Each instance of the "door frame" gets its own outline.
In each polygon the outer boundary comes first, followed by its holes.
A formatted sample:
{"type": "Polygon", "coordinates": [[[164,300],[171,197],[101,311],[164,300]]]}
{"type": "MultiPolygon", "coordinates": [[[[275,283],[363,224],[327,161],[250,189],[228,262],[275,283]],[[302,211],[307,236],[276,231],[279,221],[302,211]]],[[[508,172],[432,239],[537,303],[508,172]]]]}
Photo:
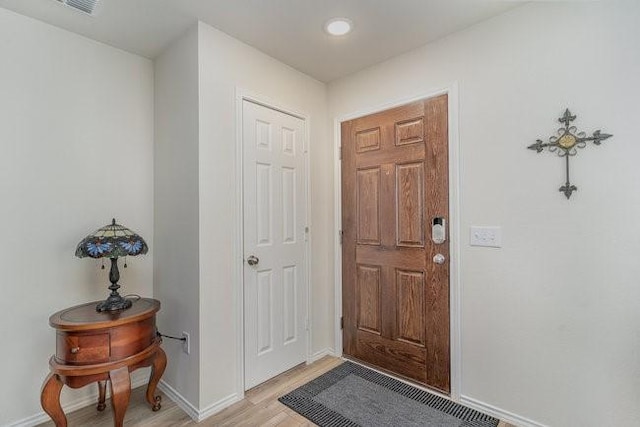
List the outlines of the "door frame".
{"type": "Polygon", "coordinates": [[[305,221],[309,231],[306,235],[305,246],[305,276],[303,282],[306,294],[306,317],[305,321],[306,363],[310,363],[311,353],[312,331],[310,318],[311,314],[311,277],[310,270],[312,230],[311,226],[310,203],[310,132],[311,122],[309,114],[281,104],[265,96],[247,90],[240,87],[235,87],[236,118],[236,153],[235,160],[236,172],[235,235],[233,253],[235,261],[234,271],[235,297],[233,304],[237,315],[234,320],[236,333],[237,371],[236,393],[238,401],[245,397],[245,349],[244,342],[245,336],[244,313],[244,198],[243,115],[243,103],[246,101],[299,118],[305,122],[305,131],[304,138],[305,142],[304,159],[305,169],[304,173],[306,214],[305,221]]]}
{"type": "Polygon", "coordinates": [[[343,342],[340,321],[342,314],[342,245],[340,241],[340,232],[342,228],[342,200],[341,189],[342,185],[341,145],[341,123],[411,103],[446,94],[448,95],[448,130],[449,178],[449,228],[450,262],[450,363],[451,389],[449,398],[455,401],[460,401],[461,383],[461,310],[460,253],[460,165],[461,153],[458,124],[459,115],[458,94],[458,83],[454,82],[443,89],[419,93],[409,97],[390,100],[381,104],[365,107],[360,110],[334,118],[334,203],[335,243],[334,247],[335,259],[334,295],[335,299],[334,338],[334,352],[336,356],[342,357],[343,342]]]}

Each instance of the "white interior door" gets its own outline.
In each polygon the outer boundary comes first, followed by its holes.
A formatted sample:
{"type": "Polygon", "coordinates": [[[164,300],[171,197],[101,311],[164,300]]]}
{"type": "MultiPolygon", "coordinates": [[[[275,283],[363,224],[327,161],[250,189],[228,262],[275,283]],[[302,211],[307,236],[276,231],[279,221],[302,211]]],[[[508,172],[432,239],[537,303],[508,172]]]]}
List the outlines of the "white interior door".
{"type": "Polygon", "coordinates": [[[243,105],[244,259],[245,374],[245,390],[267,380],[306,360],[307,337],[306,241],[306,216],[305,155],[305,120],[244,100],[243,105]]]}

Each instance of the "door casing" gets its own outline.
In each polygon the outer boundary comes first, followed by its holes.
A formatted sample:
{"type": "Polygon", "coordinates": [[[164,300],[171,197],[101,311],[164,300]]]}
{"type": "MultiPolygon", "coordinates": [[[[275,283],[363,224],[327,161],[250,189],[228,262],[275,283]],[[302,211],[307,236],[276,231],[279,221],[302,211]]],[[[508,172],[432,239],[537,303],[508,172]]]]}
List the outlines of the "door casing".
{"type": "Polygon", "coordinates": [[[334,305],[335,315],[334,322],[334,355],[341,357],[343,345],[340,321],[342,314],[342,246],[340,240],[340,234],[342,227],[342,202],[341,187],[342,183],[341,168],[341,123],[350,120],[380,112],[414,102],[438,96],[444,94],[448,94],[449,164],[449,216],[450,260],[450,338],[451,364],[450,368],[451,382],[451,389],[449,398],[455,401],[460,401],[461,381],[461,336],[460,307],[461,295],[460,272],[460,158],[460,151],[458,131],[458,84],[455,82],[443,89],[426,93],[418,93],[407,98],[395,99],[334,118],[334,211],[335,235],[334,281],[335,285],[334,294],[335,298],[334,305]]]}
{"type": "Polygon", "coordinates": [[[311,120],[309,115],[281,104],[265,96],[248,91],[239,87],[235,87],[236,97],[236,154],[235,159],[236,173],[235,234],[235,244],[233,250],[235,262],[234,271],[235,297],[233,304],[236,311],[236,316],[234,320],[236,330],[237,378],[235,398],[230,401],[230,403],[244,399],[245,386],[244,359],[245,361],[244,336],[245,332],[244,325],[244,216],[243,196],[244,181],[243,152],[243,102],[248,101],[287,114],[300,118],[305,122],[305,133],[304,137],[306,142],[305,161],[305,177],[306,223],[309,230],[305,243],[306,259],[306,273],[303,283],[307,295],[306,308],[307,313],[306,326],[306,337],[307,343],[306,354],[307,364],[310,360],[312,336],[311,322],[309,317],[311,313],[311,277],[310,270],[312,232],[310,217],[310,154],[311,150],[310,137],[311,120]]]}

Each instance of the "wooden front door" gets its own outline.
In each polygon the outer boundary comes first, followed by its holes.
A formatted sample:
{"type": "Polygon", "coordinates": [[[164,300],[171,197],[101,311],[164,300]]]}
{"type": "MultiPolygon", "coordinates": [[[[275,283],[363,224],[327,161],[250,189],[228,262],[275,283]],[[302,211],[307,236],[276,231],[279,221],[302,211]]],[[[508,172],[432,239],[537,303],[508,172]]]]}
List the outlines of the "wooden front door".
{"type": "Polygon", "coordinates": [[[448,95],[443,95],[342,123],[342,216],[343,238],[343,352],[345,356],[397,374],[446,393],[450,391],[448,197],[448,95]],[[432,224],[444,223],[444,241],[432,235],[432,224]]]}

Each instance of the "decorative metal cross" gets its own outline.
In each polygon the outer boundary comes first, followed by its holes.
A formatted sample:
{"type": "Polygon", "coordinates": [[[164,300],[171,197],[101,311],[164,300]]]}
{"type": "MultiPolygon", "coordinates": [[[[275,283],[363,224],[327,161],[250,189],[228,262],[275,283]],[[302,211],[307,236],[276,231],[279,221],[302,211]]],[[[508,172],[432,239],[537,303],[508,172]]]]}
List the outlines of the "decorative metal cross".
{"type": "Polygon", "coordinates": [[[566,180],[565,184],[559,188],[559,191],[564,193],[568,200],[571,196],[573,191],[577,190],[577,186],[570,184],[569,173],[569,158],[577,154],[577,148],[584,148],[588,141],[592,141],[595,145],[600,145],[602,141],[611,137],[613,135],[602,133],[598,129],[588,138],[584,132],[578,132],[576,127],[569,124],[577,118],[567,108],[562,116],[557,120],[565,125],[557,130],[559,137],[553,136],[549,138],[549,142],[544,144],[542,140],[537,139],[535,143],[528,146],[527,148],[540,153],[546,148],[551,152],[557,152],[558,157],[564,157],[566,162],[566,180]]]}

